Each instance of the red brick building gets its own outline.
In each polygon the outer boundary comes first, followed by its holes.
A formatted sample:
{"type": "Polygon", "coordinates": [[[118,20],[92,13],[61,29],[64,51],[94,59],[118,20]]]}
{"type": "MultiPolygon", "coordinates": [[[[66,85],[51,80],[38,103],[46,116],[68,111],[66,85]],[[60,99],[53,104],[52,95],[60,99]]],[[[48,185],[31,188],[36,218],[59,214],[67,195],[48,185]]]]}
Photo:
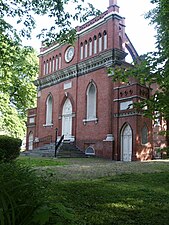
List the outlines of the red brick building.
{"type": "Polygon", "coordinates": [[[127,161],[149,159],[152,157],[152,125],[150,120],[143,117],[141,113],[136,111],[132,105],[133,103],[149,97],[150,91],[146,86],[142,86],[132,79],[127,84],[123,83],[113,83],[112,78],[113,74],[108,74],[107,69],[111,66],[121,65],[130,66],[125,60],[126,55],[125,48],[130,53],[133,59],[137,59],[138,55],[125,32],[125,24],[124,19],[119,13],[119,8],[116,0],[109,0],[109,7],[104,13],[81,26],[77,27],[77,39],[74,46],[68,45],[55,45],[48,48],[42,47],[39,57],[40,67],[39,78],[34,82],[38,89],[37,100],[37,108],[29,110],[28,114],[27,131],[27,149],[30,150],[48,143],[55,141],[55,130],[58,129],[58,139],[64,134],[64,139],[75,143],[83,152],[94,154],[97,156],[115,160],[127,161]]]}

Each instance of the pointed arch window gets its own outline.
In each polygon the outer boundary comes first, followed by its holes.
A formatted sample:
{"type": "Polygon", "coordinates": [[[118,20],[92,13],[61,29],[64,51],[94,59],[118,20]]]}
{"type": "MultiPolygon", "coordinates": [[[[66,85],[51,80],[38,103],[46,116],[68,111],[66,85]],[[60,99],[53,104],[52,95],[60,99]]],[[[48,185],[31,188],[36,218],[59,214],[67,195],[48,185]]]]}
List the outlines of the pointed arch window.
{"type": "Polygon", "coordinates": [[[53,96],[49,95],[46,102],[46,125],[52,125],[52,111],[53,105],[52,107],[53,104],[52,97],[53,96]]]}
{"type": "Polygon", "coordinates": [[[87,120],[92,120],[96,119],[96,87],[94,83],[91,83],[88,88],[87,91],[87,120]]]}
{"type": "Polygon", "coordinates": [[[43,69],[43,74],[46,75],[46,62],[44,60],[43,69]]]}
{"type": "Polygon", "coordinates": [[[98,53],[97,52],[97,38],[98,37],[94,36],[94,54],[98,53]]]}
{"type": "Polygon", "coordinates": [[[122,39],[119,35],[119,46],[120,50],[123,50],[123,46],[122,39]]]}
{"type": "Polygon", "coordinates": [[[59,69],[61,69],[62,63],[62,58],[60,53],[59,55],[59,66],[58,64],[59,69]]]}
{"type": "Polygon", "coordinates": [[[146,125],[144,125],[144,127],[142,129],[141,134],[141,138],[142,144],[147,144],[148,142],[148,129],[146,125]]]}
{"type": "Polygon", "coordinates": [[[56,59],[55,68],[56,72],[58,70],[59,60],[58,56],[56,54],[56,59]]]}
{"type": "Polygon", "coordinates": [[[80,58],[82,61],[83,57],[83,43],[81,43],[80,48],[80,58]]]}
{"type": "Polygon", "coordinates": [[[49,72],[49,63],[47,59],[46,66],[46,74],[50,73],[49,72]]]}
{"type": "Polygon", "coordinates": [[[52,72],[54,72],[55,68],[55,59],[53,55],[52,62],[52,72]]]}
{"type": "Polygon", "coordinates": [[[92,54],[92,39],[90,37],[89,42],[89,56],[93,55],[92,54]]]}
{"type": "Polygon", "coordinates": [[[105,30],[103,34],[104,38],[104,50],[108,49],[107,48],[107,32],[105,30]]]}
{"type": "Polygon", "coordinates": [[[49,64],[49,73],[53,72],[52,71],[52,61],[50,57],[49,64]]]}
{"type": "Polygon", "coordinates": [[[99,52],[103,51],[102,50],[102,36],[100,32],[99,34],[99,52]]]}
{"type": "Polygon", "coordinates": [[[86,58],[88,55],[88,43],[89,42],[85,41],[85,48],[84,57],[86,58]]]}

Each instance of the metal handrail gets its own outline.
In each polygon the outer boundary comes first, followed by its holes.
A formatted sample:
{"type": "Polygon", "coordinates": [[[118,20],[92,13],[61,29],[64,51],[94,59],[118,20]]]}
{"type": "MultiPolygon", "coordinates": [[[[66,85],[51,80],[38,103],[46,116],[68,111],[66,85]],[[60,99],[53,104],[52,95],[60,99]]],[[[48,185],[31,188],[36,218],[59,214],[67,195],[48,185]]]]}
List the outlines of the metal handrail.
{"type": "Polygon", "coordinates": [[[64,139],[64,135],[63,134],[58,142],[55,142],[55,159],[56,157],[57,151],[59,147],[64,139]]]}

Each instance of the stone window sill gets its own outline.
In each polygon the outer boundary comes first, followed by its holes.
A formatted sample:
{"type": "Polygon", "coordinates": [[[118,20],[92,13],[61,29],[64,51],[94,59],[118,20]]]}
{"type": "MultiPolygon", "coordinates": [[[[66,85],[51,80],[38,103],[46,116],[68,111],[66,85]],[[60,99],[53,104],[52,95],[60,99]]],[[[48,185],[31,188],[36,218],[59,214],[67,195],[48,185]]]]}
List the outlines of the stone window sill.
{"type": "Polygon", "coordinates": [[[83,124],[86,125],[86,123],[91,122],[95,122],[96,125],[98,122],[98,118],[93,118],[91,119],[83,119],[83,124]]]}

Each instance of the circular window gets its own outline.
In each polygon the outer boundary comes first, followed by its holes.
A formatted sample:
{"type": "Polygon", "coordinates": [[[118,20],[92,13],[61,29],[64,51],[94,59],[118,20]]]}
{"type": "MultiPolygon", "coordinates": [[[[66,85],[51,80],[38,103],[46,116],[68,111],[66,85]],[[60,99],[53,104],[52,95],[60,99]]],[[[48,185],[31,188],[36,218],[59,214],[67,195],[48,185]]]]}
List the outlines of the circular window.
{"type": "Polygon", "coordinates": [[[73,58],[74,56],[75,50],[73,46],[69,46],[71,47],[68,47],[65,53],[65,60],[66,62],[70,62],[73,58]]]}

